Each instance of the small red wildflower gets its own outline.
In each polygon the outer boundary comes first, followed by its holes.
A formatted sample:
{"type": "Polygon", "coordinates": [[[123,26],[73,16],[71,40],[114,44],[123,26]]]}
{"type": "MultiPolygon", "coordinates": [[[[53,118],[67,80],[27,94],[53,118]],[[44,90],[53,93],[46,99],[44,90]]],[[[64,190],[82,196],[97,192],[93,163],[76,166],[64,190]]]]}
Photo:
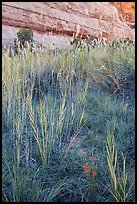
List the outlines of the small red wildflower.
{"type": "Polygon", "coordinates": [[[92,176],[94,177],[98,174],[95,172],[96,171],[92,172],[92,176]]]}
{"type": "Polygon", "coordinates": [[[86,164],[82,166],[84,167],[82,168],[87,169],[88,168],[88,164],[86,164]]]}
{"type": "Polygon", "coordinates": [[[89,169],[85,169],[85,173],[90,174],[91,170],[88,168],[89,169]]]}
{"type": "Polygon", "coordinates": [[[85,173],[90,174],[91,171],[89,167],[88,168],[88,164],[87,164],[83,165],[83,166],[85,173]]]}

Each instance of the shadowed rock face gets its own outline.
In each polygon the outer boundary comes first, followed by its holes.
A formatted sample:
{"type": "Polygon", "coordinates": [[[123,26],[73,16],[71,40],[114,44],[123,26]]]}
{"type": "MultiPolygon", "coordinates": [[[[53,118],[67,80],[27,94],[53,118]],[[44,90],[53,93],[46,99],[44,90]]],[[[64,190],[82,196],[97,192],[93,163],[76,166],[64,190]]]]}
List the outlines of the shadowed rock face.
{"type": "Polygon", "coordinates": [[[2,2],[2,22],[3,28],[2,36],[3,44],[8,43],[13,43],[13,37],[15,37],[17,32],[20,28],[31,28],[34,32],[34,39],[36,43],[50,46],[61,47],[68,45],[71,38],[74,37],[78,37],[83,39],[87,39],[87,35],[89,39],[106,37],[110,41],[116,38],[128,38],[133,39],[134,37],[133,33],[130,27],[124,22],[119,19],[118,10],[112,5],[108,2],[2,2]]]}

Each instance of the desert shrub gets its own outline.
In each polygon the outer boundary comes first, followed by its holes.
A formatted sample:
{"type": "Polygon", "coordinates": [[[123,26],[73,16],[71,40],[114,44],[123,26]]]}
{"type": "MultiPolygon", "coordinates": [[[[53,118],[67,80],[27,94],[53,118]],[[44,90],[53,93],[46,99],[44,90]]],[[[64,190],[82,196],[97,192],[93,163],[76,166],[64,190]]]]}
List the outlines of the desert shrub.
{"type": "Polygon", "coordinates": [[[26,42],[30,43],[33,42],[33,31],[30,29],[24,29],[26,28],[22,29],[21,30],[17,32],[17,36],[18,40],[19,41],[21,46],[24,46],[25,45],[25,41],[26,42]]]}

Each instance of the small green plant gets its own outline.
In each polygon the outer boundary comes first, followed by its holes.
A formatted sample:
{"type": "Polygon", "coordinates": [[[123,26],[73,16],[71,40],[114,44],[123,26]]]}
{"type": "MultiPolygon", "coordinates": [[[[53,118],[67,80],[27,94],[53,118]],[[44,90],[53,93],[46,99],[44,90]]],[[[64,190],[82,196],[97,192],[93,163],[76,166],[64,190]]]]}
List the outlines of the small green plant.
{"type": "Polygon", "coordinates": [[[29,44],[33,42],[33,31],[30,29],[22,28],[24,29],[22,29],[19,31],[17,33],[18,42],[20,42],[20,46],[24,46],[23,47],[25,46],[25,42],[28,42],[29,44]]]}
{"type": "Polygon", "coordinates": [[[76,48],[81,48],[82,49],[87,47],[88,49],[88,45],[82,40],[78,38],[74,38],[71,42],[70,40],[70,44],[74,46],[76,48]]]}

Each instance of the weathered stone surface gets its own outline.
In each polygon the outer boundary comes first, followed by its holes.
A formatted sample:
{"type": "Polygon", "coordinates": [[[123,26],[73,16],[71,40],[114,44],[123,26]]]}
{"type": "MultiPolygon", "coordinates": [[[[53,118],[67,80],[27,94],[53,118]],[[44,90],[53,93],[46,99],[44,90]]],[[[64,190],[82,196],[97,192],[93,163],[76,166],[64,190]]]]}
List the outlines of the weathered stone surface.
{"type": "MultiPolygon", "coordinates": [[[[59,35],[50,35],[39,33],[34,31],[34,39],[36,43],[36,44],[39,48],[41,45],[41,44],[46,47],[49,47],[50,49],[59,48],[64,48],[69,46],[71,41],[72,37],[59,35]]],[[[16,36],[16,34],[19,30],[19,28],[15,27],[2,25],[2,44],[5,45],[11,45],[9,46],[13,47],[13,40],[16,36]]]]}
{"type": "Polygon", "coordinates": [[[31,28],[34,32],[36,42],[43,43],[41,44],[45,45],[49,39],[49,35],[51,36],[55,36],[59,39],[57,36],[62,36],[64,40],[64,44],[68,43],[69,38],[73,36],[78,37],[85,39],[87,38],[87,36],[91,39],[104,37],[110,40],[117,38],[128,38],[133,39],[134,35],[130,27],[126,23],[121,21],[119,17],[117,9],[108,2],[2,2],[2,23],[3,27],[2,34],[3,43],[11,41],[16,35],[16,32],[21,28],[31,28]]]}
{"type": "Polygon", "coordinates": [[[120,20],[127,23],[131,28],[134,26],[135,26],[135,2],[109,2],[118,9],[118,12],[120,20]]]}

